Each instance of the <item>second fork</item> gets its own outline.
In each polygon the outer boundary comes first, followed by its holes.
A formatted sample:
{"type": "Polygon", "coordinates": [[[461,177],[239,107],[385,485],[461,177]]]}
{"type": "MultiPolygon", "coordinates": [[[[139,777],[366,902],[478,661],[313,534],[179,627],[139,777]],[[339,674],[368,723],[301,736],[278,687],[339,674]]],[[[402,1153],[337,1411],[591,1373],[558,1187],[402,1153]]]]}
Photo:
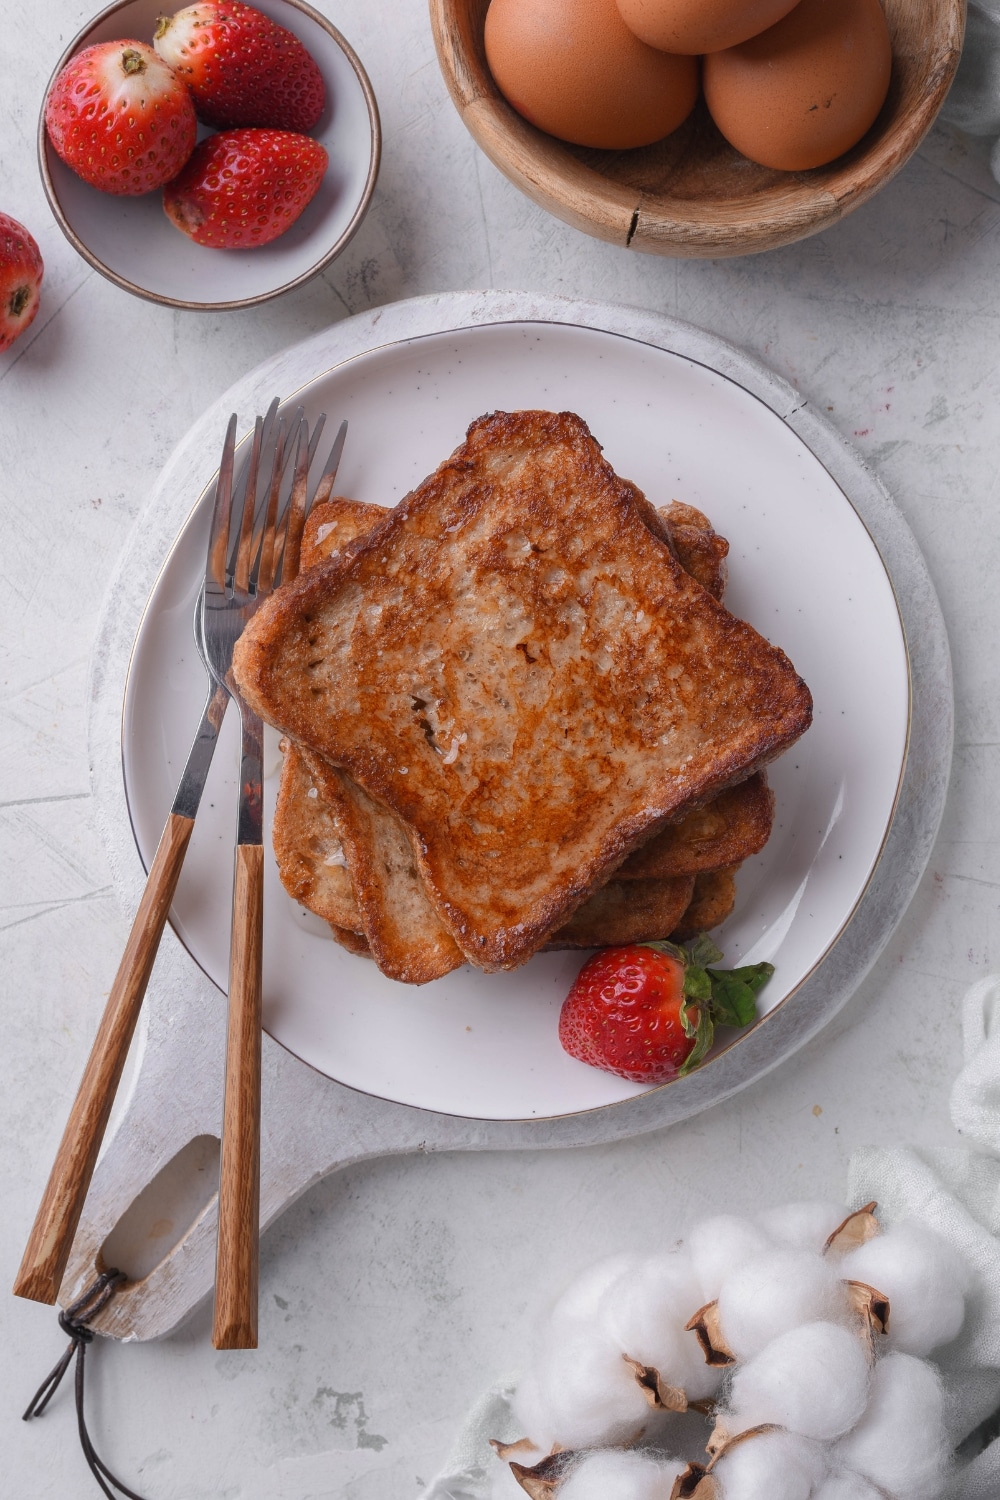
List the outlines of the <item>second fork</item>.
{"type": "MultiPolygon", "coordinates": [[[[253,501],[262,442],[262,422],[259,418],[250,455],[251,480],[241,514],[236,516],[230,491],[219,485],[212,525],[202,606],[202,637],[207,666],[217,682],[225,684],[240,710],[242,739],[230,970],[225,1090],[220,1181],[213,1345],[219,1349],[251,1348],[257,1345],[263,893],[262,722],[246,703],[232,680],[231,667],[234,644],[260,604],[281,579],[295,576],[308,504],[309,444],[305,421],[297,423],[295,472],[288,504],[280,506],[280,480],[291,429],[278,429],[263,514],[255,517],[253,501]]],[[[343,423],[314,500],[330,492],[346,434],[343,423]]]]}

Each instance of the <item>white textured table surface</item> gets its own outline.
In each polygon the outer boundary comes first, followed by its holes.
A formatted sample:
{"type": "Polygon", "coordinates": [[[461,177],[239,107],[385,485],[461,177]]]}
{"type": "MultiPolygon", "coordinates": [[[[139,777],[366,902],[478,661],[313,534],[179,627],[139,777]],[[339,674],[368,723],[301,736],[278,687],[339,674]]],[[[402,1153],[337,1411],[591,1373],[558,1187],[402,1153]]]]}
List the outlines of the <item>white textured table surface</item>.
{"type": "MultiPolygon", "coordinates": [[[[941,129],[880,197],[824,236],[761,258],[712,264],[636,257],[582,237],[531,206],[477,153],[444,93],[422,4],[322,3],[363,57],[380,101],[386,140],[372,211],[346,255],[310,287],[264,309],[216,317],[167,311],[129,298],[87,268],[63,240],[46,209],[33,158],[36,115],[52,59],[90,13],[88,7],[59,0],[6,15],[2,209],[25,221],[39,240],[47,266],[43,306],[32,330],[0,362],[3,537],[0,923],[7,1064],[0,1105],[5,1210],[0,1221],[0,1285],[9,1285],[126,932],[90,813],[85,727],[88,654],[105,585],[129,528],[163,460],[201,409],[262,358],[351,312],[416,293],[463,287],[512,287],[629,302],[703,324],[767,361],[855,442],[893,492],[925,552],[948,622],[956,669],[957,743],[952,789],[933,863],[905,920],[864,988],[824,1034],[778,1073],[694,1122],[625,1144],[567,1152],[415,1157],[352,1169],[318,1186],[274,1228],[262,1247],[261,1350],[222,1355],[211,1351],[207,1313],[164,1344],[98,1349],[89,1405],[98,1449],[148,1500],[378,1500],[417,1495],[476,1391],[517,1364],[537,1309],[582,1265],[613,1248],[671,1240],[698,1211],[724,1206],[746,1209],[799,1195],[842,1194],[847,1157],[861,1143],[950,1143],[946,1093],[960,1056],[955,1003],[966,983],[999,962],[1000,716],[996,644],[996,450],[1000,436],[1000,190],[988,173],[986,147],[941,129]]],[[[21,1425],[19,1411],[63,1345],[52,1311],[8,1298],[0,1338],[0,1439],[4,1494],[82,1500],[96,1492],[78,1451],[68,1391],[38,1424],[21,1425]]]]}

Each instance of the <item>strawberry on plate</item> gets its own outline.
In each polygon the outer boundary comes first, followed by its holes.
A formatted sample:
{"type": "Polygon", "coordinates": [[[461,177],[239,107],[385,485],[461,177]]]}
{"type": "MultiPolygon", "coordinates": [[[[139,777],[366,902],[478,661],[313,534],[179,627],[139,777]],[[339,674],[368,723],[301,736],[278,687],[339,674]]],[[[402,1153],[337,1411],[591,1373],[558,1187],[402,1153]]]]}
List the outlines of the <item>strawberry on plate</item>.
{"type": "Polygon", "coordinates": [[[217,248],[251,248],[268,243],[289,228],[317,192],[329,159],[323,146],[309,136],[278,130],[245,129],[218,133],[201,143],[180,175],[164,189],[164,208],[172,223],[200,245],[217,248]]]}
{"type": "Polygon", "coordinates": [[[307,133],[317,124],[325,105],[325,87],[318,66],[300,39],[259,11],[237,0],[203,0],[172,15],[160,17],[154,37],[154,48],[191,90],[200,119],[220,129],[252,125],[307,133]]]}
{"type": "Polygon", "coordinates": [[[709,937],[703,935],[684,947],[664,941],[600,950],[583,966],[562,1008],[558,1029],[563,1049],[581,1061],[636,1082],[661,1083],[687,1073],[700,1063],[710,1048],[716,1024],[744,1027],[756,1016],[756,994],[774,972],[773,964],[762,963],[728,971],[711,968],[723,955],[709,937]]]}
{"type": "Polygon", "coordinates": [[[8,215],[0,212],[0,351],[6,350],[32,322],[38,310],[43,272],[43,262],[37,243],[24,226],[8,215]]]}
{"type": "Polygon", "coordinates": [[[183,83],[146,43],[127,40],[95,44],[72,57],[52,84],[45,105],[45,123],[51,143],[62,160],[88,184],[115,195],[139,195],[160,187],[178,173],[195,147],[197,123],[193,102],[183,83]]]}

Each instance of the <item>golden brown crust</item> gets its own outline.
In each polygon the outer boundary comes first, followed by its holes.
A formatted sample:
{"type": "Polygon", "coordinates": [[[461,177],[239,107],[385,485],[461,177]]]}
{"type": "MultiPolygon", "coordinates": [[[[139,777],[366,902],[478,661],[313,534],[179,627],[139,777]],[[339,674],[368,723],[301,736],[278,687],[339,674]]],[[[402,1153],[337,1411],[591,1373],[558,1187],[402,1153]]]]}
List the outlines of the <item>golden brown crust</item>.
{"type": "Polygon", "coordinates": [[[681,917],[670,936],[676,941],[686,941],[719,925],[727,919],[735,906],[736,894],[735,876],[739,865],[730,868],[703,873],[695,878],[694,891],[690,904],[681,917]]]}
{"type": "Polygon", "coordinates": [[[658,940],[666,938],[682,918],[691,901],[695,885],[694,876],[664,880],[610,881],[579,907],[567,923],[556,931],[545,945],[549,949],[588,948],[658,940]]]}
{"type": "Polygon", "coordinates": [[[731,788],[725,790],[705,805],[692,811],[680,821],[669,825],[629,856],[617,873],[620,879],[666,877],[699,873],[737,865],[761,850],[770,836],[774,814],[774,796],[767,784],[765,772],[760,772],[731,788]]]}
{"type": "Polygon", "coordinates": [[[233,667],[247,699],[262,715],[343,769],[411,826],[429,898],[464,952],[483,968],[510,968],[524,961],[649,833],[693,800],[704,800],[750,774],[795,741],[811,721],[810,695],[784,654],[714,602],[649,531],[630,486],[613,473],[581,420],[569,413],[495,413],[472,424],[465,444],[351,552],[322,564],[264,603],[238,645],[233,667]]]}

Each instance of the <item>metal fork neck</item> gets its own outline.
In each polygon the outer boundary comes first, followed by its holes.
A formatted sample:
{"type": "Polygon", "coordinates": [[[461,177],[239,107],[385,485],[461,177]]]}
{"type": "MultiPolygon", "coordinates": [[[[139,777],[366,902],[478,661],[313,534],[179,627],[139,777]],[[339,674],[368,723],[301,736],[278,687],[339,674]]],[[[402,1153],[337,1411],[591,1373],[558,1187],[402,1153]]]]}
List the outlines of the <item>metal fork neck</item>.
{"type": "Polygon", "coordinates": [[[241,703],[242,740],[237,844],[242,845],[261,845],[263,840],[262,774],[263,750],[263,725],[258,715],[241,703]]]}

